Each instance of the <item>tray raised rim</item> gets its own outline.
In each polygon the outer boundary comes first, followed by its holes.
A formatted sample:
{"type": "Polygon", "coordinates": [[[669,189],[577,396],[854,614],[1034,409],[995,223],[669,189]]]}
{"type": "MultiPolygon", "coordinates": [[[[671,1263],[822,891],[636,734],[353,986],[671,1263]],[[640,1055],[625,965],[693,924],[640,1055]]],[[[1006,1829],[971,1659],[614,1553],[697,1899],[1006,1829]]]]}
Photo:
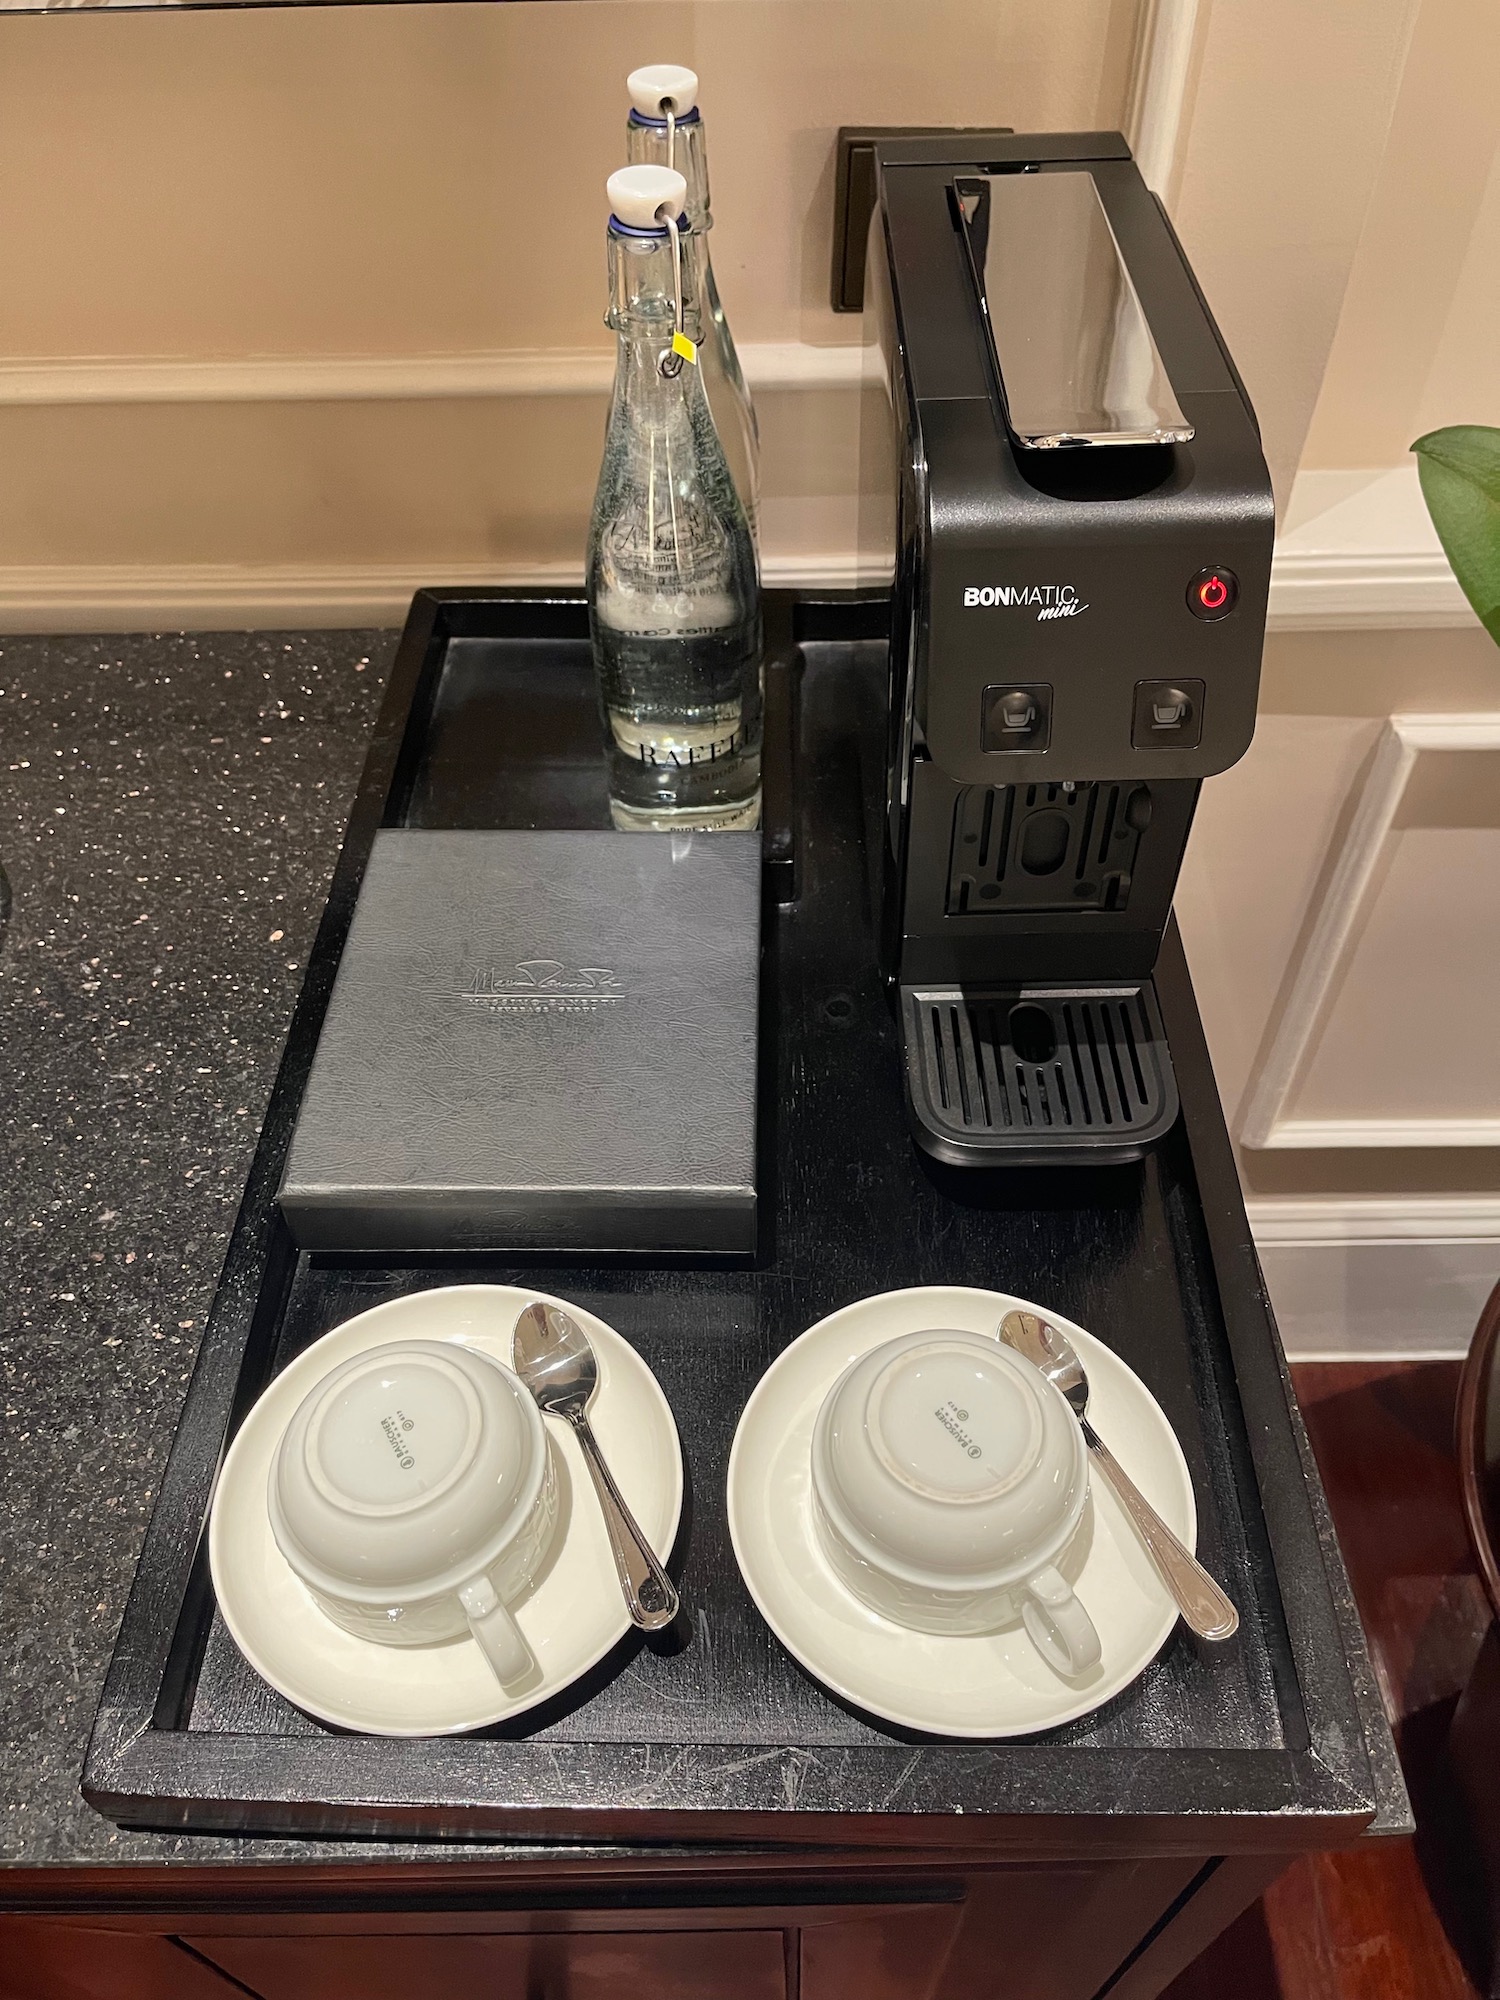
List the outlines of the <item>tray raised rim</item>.
{"type": "MultiPolygon", "coordinates": [[[[773,1843],[992,1857],[1000,1853],[1194,1854],[1314,1848],[1356,1835],[1377,1814],[1391,1832],[1406,1828],[1404,1793],[1257,1262],[1180,939],[1170,927],[1156,979],[1181,1084],[1185,1129],[1273,1561],[1297,1582],[1279,1591],[1308,1735],[1305,1747],[1201,1750],[894,1742],[812,1751],[793,1745],[748,1757],[742,1744],[695,1744],[665,1757],[657,1745],[460,1738],[396,1742],[373,1737],[239,1737],[173,1727],[186,1691],[168,1678],[174,1632],[207,1587],[200,1544],[216,1470],[243,1402],[259,1385],[244,1379],[245,1354],[280,1319],[296,1258],[273,1198],[367,856],[379,826],[399,824],[416,775],[421,740],[448,640],[465,637],[580,637],[584,630],[581,592],[418,591],[398,649],[91,1733],[81,1785],[87,1801],[124,1826],[376,1839],[773,1843]],[[950,1796],[983,1795],[976,1804],[912,1809],[911,1775],[925,1758],[940,1757],[950,1796]],[[1059,1756],[1068,1758],[1067,1793],[1083,1798],[1101,1781],[1095,1810],[1040,1812],[1035,1801],[1056,1789],[1059,1756]],[[1128,1806],[1117,1784],[1129,1760],[1128,1806]]],[[[883,636],[883,600],[869,595],[772,593],[765,604],[772,645],[883,636]]]]}

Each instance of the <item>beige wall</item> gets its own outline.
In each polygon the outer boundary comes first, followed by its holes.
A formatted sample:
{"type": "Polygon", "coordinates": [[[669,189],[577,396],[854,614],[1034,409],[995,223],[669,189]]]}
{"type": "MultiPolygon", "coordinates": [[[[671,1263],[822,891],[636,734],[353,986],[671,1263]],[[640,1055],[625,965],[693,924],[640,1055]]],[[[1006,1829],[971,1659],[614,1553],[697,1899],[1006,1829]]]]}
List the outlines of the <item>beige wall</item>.
{"type": "MultiPolygon", "coordinates": [[[[696,0],[570,0],[570,5],[426,5],[0,18],[0,271],[0,623],[49,625],[181,615],[238,615],[207,573],[253,570],[266,579],[245,616],[391,614],[419,576],[556,573],[578,563],[603,413],[598,386],[540,400],[506,392],[458,401],[429,393],[245,403],[206,376],[172,405],[143,403],[130,364],[157,356],[203,364],[373,356],[425,365],[434,357],[542,351],[584,362],[604,355],[600,184],[622,153],[623,72],[640,58],[681,57],[700,68],[711,117],[718,275],[741,341],[846,349],[858,328],[826,306],[834,133],[842,121],[997,123],[1067,129],[1129,122],[1145,0],[696,0]],[[17,374],[39,360],[121,363],[105,388],[74,370],[82,402],[17,404],[17,374]]],[[[1421,123],[1402,77],[1419,0],[1198,0],[1196,49],[1167,198],[1256,400],[1283,505],[1324,371],[1395,107],[1421,123]]],[[[854,395],[827,384],[762,393],[768,555],[838,575],[852,544],[854,395]]],[[[1428,0],[1414,52],[1441,73],[1428,0]]]]}
{"type": "Polygon", "coordinates": [[[641,60],[673,58],[699,67],[711,122],[716,262],[741,338],[845,341],[852,331],[826,307],[833,134],[841,121],[995,123],[1051,128],[1118,123],[1128,82],[1136,10],[1129,0],[1067,0],[1044,9],[1012,0],[723,0],[681,5],[573,3],[354,7],[0,20],[0,174],[13,194],[0,211],[0,351],[8,355],[384,353],[602,343],[604,177],[623,160],[624,73],[641,60]]]}
{"type": "MultiPolygon", "coordinates": [[[[602,355],[600,183],[621,154],[622,73],[641,57],[679,56],[701,69],[711,120],[719,277],[741,341],[846,347],[857,330],[826,307],[834,131],[842,121],[992,123],[1061,129],[1125,123],[1138,92],[1143,0],[929,0],[708,0],[678,5],[575,2],[0,18],[0,172],[13,196],[0,210],[0,438],[11,477],[0,499],[0,622],[64,623],[150,611],[153,565],[162,602],[192,600],[183,572],[251,567],[268,575],[263,616],[318,596],[309,576],[384,573],[387,610],[417,575],[553,571],[578,561],[603,407],[597,388],[535,404],[505,393],[455,406],[429,394],[340,405],[215,403],[211,381],[170,409],[139,407],[137,387],[114,377],[119,402],[15,409],[15,368],[40,359],[424,357],[523,350],[602,355]],[[557,138],[551,99],[567,100],[569,131],[557,138]]],[[[1392,112],[1415,0],[1200,0],[1196,56],[1168,199],[1256,399],[1283,503],[1313,406],[1392,112]]],[[[851,545],[854,397],[829,386],[766,393],[766,538],[771,558],[837,571],[851,545]]],[[[364,587],[327,585],[326,616],[344,616],[364,587]]]]}
{"type": "MultiPolygon", "coordinates": [[[[0,271],[1,613],[35,581],[55,623],[90,569],[497,567],[510,574],[577,561],[602,412],[597,386],[571,396],[214,402],[211,381],[170,407],[143,405],[127,380],[113,402],[15,404],[15,368],[42,359],[434,357],[527,350],[602,357],[600,182],[621,154],[622,72],[640,57],[676,55],[700,67],[711,115],[719,276],[741,341],[846,347],[857,330],[825,303],[834,132],[841,121],[934,121],[1065,128],[1126,122],[1137,94],[1144,0],[929,0],[573,0],[572,5],[441,5],[0,17],[0,271]]],[[[1419,426],[1500,408],[1500,183],[1490,85],[1500,63],[1500,12],[1487,0],[1156,0],[1197,18],[1197,36],[1176,154],[1163,191],[1257,403],[1282,506],[1296,467],[1394,464],[1419,426]]],[[[767,391],[767,537],[773,554],[846,555],[854,464],[852,395],[828,388],[767,391]]]]}
{"type": "MultiPolygon", "coordinates": [[[[577,4],[358,7],[0,20],[0,363],[0,615],[8,624],[151,623],[155,601],[235,619],[244,593],[215,573],[251,568],[268,578],[247,618],[393,616],[417,581],[553,572],[579,566],[605,410],[592,357],[609,353],[602,323],[604,178],[623,156],[624,73],[641,60],[676,58],[700,68],[711,123],[716,269],[740,342],[849,346],[859,327],[827,307],[834,135],[840,122],[945,122],[1067,128],[1119,124],[1129,85],[1137,0],[1071,0],[1043,9],[1013,0],[716,0],[697,5],[577,4]],[[584,365],[578,394],[383,397],[216,403],[212,373],[175,403],[143,403],[128,369],[111,375],[108,402],[84,370],[78,405],[7,403],[6,366],[48,358],[435,357],[538,350],[584,365]]],[[[792,562],[851,551],[856,414],[851,392],[815,387],[763,393],[767,550],[792,562]]]]}
{"type": "Polygon", "coordinates": [[[1500,424],[1500,121],[1496,106],[1496,81],[1500,74],[1500,11],[1491,0],[1426,0],[1415,21],[1387,143],[1348,284],[1303,462],[1310,468],[1386,467],[1402,462],[1413,437],[1455,421],[1500,424]]]}
{"type": "Polygon", "coordinates": [[[1200,40],[1193,92],[1174,178],[1172,215],[1258,409],[1280,512],[1284,511],[1314,409],[1400,87],[1417,0],[1212,0],[1200,40]]]}

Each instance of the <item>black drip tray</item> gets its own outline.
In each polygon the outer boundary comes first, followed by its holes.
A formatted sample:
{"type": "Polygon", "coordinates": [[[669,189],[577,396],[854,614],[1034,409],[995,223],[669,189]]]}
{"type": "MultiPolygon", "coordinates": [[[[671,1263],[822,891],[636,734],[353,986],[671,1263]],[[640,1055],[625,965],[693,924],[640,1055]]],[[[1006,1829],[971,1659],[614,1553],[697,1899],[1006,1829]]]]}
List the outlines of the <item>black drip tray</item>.
{"type": "Polygon", "coordinates": [[[1170,1129],[1178,1114],[1177,1087],[1154,989],[1149,982],[1138,988],[1032,987],[1006,990],[951,987],[902,987],[902,1022],[908,1106],[917,1138],[927,1152],[951,1165],[1104,1164],[1134,1161],[1170,1129]]]}

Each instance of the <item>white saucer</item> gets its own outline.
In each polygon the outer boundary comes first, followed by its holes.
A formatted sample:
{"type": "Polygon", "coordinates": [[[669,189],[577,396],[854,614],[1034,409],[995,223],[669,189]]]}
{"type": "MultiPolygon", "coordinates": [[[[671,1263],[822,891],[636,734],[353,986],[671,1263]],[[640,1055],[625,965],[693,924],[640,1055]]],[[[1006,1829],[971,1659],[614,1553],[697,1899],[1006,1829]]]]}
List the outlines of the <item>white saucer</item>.
{"type": "Polygon", "coordinates": [[[1051,1728],[1086,1714],[1128,1686],[1146,1667],[1174,1628],[1177,1612],[1110,1488],[1096,1478],[1079,1534],[1060,1564],[1095,1623],[1103,1645],[1100,1664],[1076,1681],[1062,1678],[1046,1664],[1019,1624],[990,1636],[950,1637],[923,1634],[888,1622],[845,1592],[815,1543],[810,1506],[810,1448],[814,1419],[828,1389],[850,1362],[891,1337],[928,1328],[951,1328],[995,1336],[1003,1314],[1015,1308],[1044,1313],[1075,1342],[1090,1378],[1090,1417],[1127,1472],[1189,1548],[1196,1546],[1196,1511],[1190,1475],[1174,1432],[1144,1383],[1102,1343],[1056,1313],[1008,1295],[965,1287],[923,1287],[877,1295],[836,1312],[810,1328],[778,1357],[757,1385],[740,1419],[728,1471],[729,1520],[734,1549],[750,1593],[771,1629],[798,1661],[831,1690],[870,1714],[921,1732],[976,1738],[1008,1737],[1051,1728]]]}
{"type": "Polygon", "coordinates": [[[394,1736],[454,1734],[507,1720],[558,1694],[597,1663],[631,1627],[600,1510],[576,1440],[568,1426],[550,1419],[546,1427],[559,1472],[559,1527],[542,1572],[513,1609],[542,1671],[536,1684],[511,1694],[500,1687],[475,1644],[466,1640],[434,1647],[387,1647],[347,1634],[322,1614],[278,1551],[270,1530],[266,1500],[269,1471],[285,1425],[316,1380],[344,1361],[386,1342],[419,1337],[473,1346],[509,1366],[515,1319],[536,1298],[563,1305],[586,1332],[598,1358],[599,1386],[589,1412],[592,1426],[622,1492],[656,1551],[665,1559],[676,1533],[683,1495],[682,1453],[670,1407],[651,1370],[619,1333],[576,1305],[515,1287],[474,1285],[424,1291],[388,1302],[352,1318],[309,1347],[274,1379],[241,1425],[220,1472],[210,1526],[210,1565],[219,1607],[233,1639],[254,1669],[299,1708],[345,1729],[394,1736]]]}

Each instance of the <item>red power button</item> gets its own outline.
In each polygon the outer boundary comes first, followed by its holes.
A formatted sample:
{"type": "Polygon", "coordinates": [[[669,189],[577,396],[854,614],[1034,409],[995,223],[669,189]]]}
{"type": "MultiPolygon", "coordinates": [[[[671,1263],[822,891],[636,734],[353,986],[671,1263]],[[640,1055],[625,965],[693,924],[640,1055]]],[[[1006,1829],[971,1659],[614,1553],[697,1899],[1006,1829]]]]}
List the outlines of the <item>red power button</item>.
{"type": "Polygon", "coordinates": [[[1198,618],[1211,621],[1227,616],[1234,608],[1238,595],[1238,579],[1232,571],[1221,565],[1199,571],[1191,580],[1187,593],[1187,607],[1198,618]]]}

